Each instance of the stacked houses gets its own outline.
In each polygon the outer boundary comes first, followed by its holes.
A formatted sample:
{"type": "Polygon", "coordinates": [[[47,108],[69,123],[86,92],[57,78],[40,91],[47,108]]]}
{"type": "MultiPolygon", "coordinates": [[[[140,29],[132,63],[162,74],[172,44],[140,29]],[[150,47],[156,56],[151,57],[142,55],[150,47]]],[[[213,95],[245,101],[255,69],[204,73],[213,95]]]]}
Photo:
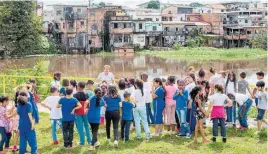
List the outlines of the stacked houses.
{"type": "Polygon", "coordinates": [[[135,48],[162,47],[171,47],[175,44],[179,44],[187,46],[187,38],[190,32],[194,29],[206,36],[211,38],[207,45],[209,46],[230,48],[246,46],[249,39],[253,39],[263,33],[267,33],[267,12],[268,4],[257,2],[233,2],[213,4],[207,4],[195,7],[189,5],[175,4],[164,4],[160,3],[160,9],[147,9],[148,2],[139,5],[136,9],[127,8],[122,6],[108,5],[103,6],[69,5],[52,5],[52,10],[43,10],[42,15],[43,15],[44,31],[48,36],[52,36],[57,38],[58,43],[64,44],[68,50],[81,50],[88,51],[106,49],[111,49],[116,52],[131,52],[135,48]]]}

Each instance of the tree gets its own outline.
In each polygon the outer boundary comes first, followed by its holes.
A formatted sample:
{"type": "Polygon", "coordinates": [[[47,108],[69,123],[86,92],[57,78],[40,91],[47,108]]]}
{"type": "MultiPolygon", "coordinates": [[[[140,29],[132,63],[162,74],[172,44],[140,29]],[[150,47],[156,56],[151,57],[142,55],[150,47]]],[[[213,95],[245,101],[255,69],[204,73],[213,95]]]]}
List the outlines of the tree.
{"type": "Polygon", "coordinates": [[[200,7],[205,6],[203,4],[196,2],[190,3],[190,6],[193,7],[200,7]]]}
{"type": "Polygon", "coordinates": [[[260,48],[268,50],[267,49],[267,31],[263,31],[265,32],[260,33],[255,36],[250,38],[249,40],[249,44],[250,44],[252,48],[260,48]]]}
{"type": "Polygon", "coordinates": [[[159,9],[160,7],[160,3],[157,1],[150,1],[147,6],[147,8],[152,9],[159,9]]]}
{"type": "Polygon", "coordinates": [[[48,47],[42,44],[42,23],[41,18],[36,16],[36,7],[34,1],[4,1],[0,7],[0,45],[4,46],[6,50],[8,55],[16,55],[23,56],[29,54],[33,54],[43,52],[42,50],[47,50],[42,47],[48,47]]]}
{"type": "Polygon", "coordinates": [[[104,2],[100,2],[99,5],[101,7],[105,7],[105,3],[104,2]]]}

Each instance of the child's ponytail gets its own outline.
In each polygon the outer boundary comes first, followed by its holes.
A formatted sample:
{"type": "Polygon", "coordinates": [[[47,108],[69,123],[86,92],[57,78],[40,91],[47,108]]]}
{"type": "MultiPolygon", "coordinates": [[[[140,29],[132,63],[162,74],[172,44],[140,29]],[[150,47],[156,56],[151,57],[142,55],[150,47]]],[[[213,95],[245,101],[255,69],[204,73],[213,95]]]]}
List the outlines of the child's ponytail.
{"type": "Polygon", "coordinates": [[[96,98],[96,107],[99,107],[100,106],[100,102],[102,97],[102,93],[100,88],[96,88],[94,91],[96,98]]]}

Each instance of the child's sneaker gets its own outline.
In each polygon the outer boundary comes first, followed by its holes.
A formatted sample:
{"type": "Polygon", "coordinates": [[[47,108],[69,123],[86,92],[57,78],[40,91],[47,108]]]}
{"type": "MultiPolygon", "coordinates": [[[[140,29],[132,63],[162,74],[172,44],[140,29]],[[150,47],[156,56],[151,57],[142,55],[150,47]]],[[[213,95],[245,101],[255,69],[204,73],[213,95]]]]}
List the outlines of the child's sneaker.
{"type": "Polygon", "coordinates": [[[216,137],[213,137],[211,140],[211,141],[216,142],[216,137]]]}
{"type": "Polygon", "coordinates": [[[112,140],[107,138],[107,142],[112,142],[110,141],[112,140]]]}
{"type": "Polygon", "coordinates": [[[14,146],[12,150],[13,152],[17,152],[18,150],[17,146],[14,146]]]}
{"type": "Polygon", "coordinates": [[[150,136],[153,136],[158,137],[160,134],[159,133],[155,134],[155,133],[150,136]]]}
{"type": "Polygon", "coordinates": [[[118,141],[116,139],[114,142],[114,147],[118,148],[118,141]]]}
{"type": "Polygon", "coordinates": [[[95,149],[95,147],[91,145],[89,149],[90,151],[94,151],[95,149]]]}
{"type": "Polygon", "coordinates": [[[190,139],[191,138],[191,134],[187,133],[185,137],[185,138],[190,139]]]}
{"type": "Polygon", "coordinates": [[[58,145],[59,143],[57,140],[53,142],[53,145],[58,145]]]}
{"type": "Polygon", "coordinates": [[[148,140],[152,138],[153,137],[149,134],[150,135],[146,135],[146,139],[148,140]]]}
{"type": "Polygon", "coordinates": [[[226,143],[227,142],[227,138],[225,137],[223,137],[222,140],[223,143],[226,143]]]}
{"type": "Polygon", "coordinates": [[[100,146],[100,142],[96,141],[98,142],[95,142],[94,147],[99,147],[100,146]]]}

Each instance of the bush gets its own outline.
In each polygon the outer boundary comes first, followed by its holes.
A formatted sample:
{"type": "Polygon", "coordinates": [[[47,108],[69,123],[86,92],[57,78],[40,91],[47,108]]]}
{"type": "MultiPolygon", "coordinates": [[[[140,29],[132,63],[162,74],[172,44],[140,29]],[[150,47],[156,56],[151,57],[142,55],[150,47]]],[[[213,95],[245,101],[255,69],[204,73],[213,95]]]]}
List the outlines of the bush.
{"type": "Polygon", "coordinates": [[[177,50],[181,49],[182,45],[178,43],[175,43],[173,46],[174,51],[175,50],[177,50]]]}

